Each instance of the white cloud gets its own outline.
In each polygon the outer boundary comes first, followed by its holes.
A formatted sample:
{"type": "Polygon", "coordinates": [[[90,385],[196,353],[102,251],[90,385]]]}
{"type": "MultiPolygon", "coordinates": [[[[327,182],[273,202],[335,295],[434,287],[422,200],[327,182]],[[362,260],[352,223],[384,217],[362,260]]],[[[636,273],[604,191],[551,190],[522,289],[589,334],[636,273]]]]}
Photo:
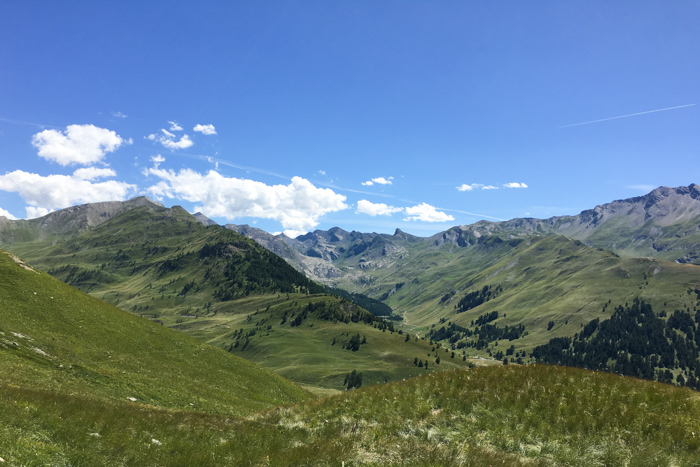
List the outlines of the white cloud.
{"type": "Polygon", "coordinates": [[[16,220],[16,216],[15,218],[12,214],[5,210],[1,208],[0,209],[0,216],[6,217],[8,219],[12,220],[16,220]]]}
{"type": "Polygon", "coordinates": [[[121,118],[127,118],[127,115],[126,115],[121,112],[117,112],[112,112],[112,114],[114,117],[121,118]]]}
{"type": "Polygon", "coordinates": [[[78,169],[74,171],[73,176],[81,180],[94,180],[98,178],[102,178],[116,176],[116,172],[109,168],[105,168],[90,167],[78,169]]]}
{"type": "Polygon", "coordinates": [[[357,209],[356,213],[362,213],[367,214],[371,216],[384,215],[390,215],[397,212],[402,212],[403,208],[391,206],[383,203],[373,203],[367,200],[360,200],[357,204],[357,209]]]}
{"type": "Polygon", "coordinates": [[[43,176],[18,170],[0,176],[0,190],[18,193],[28,205],[27,214],[35,215],[41,212],[68,207],[76,204],[125,199],[136,190],[136,186],[113,180],[98,182],[92,182],[93,179],[116,175],[111,169],[87,168],[77,170],[71,175],[55,175],[43,176]]]}
{"type": "Polygon", "coordinates": [[[475,184],[469,185],[465,184],[463,184],[460,186],[455,188],[459,191],[463,192],[467,191],[471,191],[476,187],[479,185],[475,184]]]}
{"type": "Polygon", "coordinates": [[[166,148],[173,150],[178,149],[185,149],[191,147],[194,143],[191,141],[189,136],[185,134],[179,140],[175,141],[176,135],[164,129],[160,129],[163,135],[153,134],[148,135],[146,138],[147,139],[158,142],[166,148]]]}
{"type": "Polygon", "coordinates": [[[157,170],[161,163],[165,161],[165,158],[159,154],[155,156],[153,156],[149,159],[154,163],[154,166],[157,170]]]}
{"type": "Polygon", "coordinates": [[[393,177],[383,178],[385,177],[378,177],[365,182],[362,182],[362,185],[367,186],[371,186],[376,183],[378,184],[387,185],[391,185],[392,183],[393,177]]]}
{"type": "Polygon", "coordinates": [[[322,170],[319,170],[318,173],[322,175],[326,175],[326,171],[322,170]]]}
{"type": "Polygon", "coordinates": [[[193,129],[193,131],[202,133],[205,135],[216,135],[217,133],[215,129],[214,125],[210,124],[205,125],[197,124],[193,129]]]}
{"type": "Polygon", "coordinates": [[[498,187],[490,185],[486,185],[481,187],[482,190],[494,190],[498,189],[498,187]]]}
{"type": "Polygon", "coordinates": [[[171,131],[182,131],[183,129],[184,128],[177,123],[178,122],[173,121],[169,121],[167,122],[171,125],[170,130],[171,131]]]}
{"type": "Polygon", "coordinates": [[[507,183],[503,185],[504,187],[509,188],[528,188],[528,187],[525,183],[511,182],[512,183],[507,183]]]}
{"type": "Polygon", "coordinates": [[[130,144],[112,131],[89,124],[87,125],[69,125],[65,132],[54,130],[45,130],[32,136],[32,144],[39,150],[38,155],[48,160],[52,160],[64,166],[72,164],[88,165],[101,161],[106,153],[113,152],[122,144],[130,144]]]}
{"type": "Polygon", "coordinates": [[[26,219],[32,219],[42,217],[54,211],[42,207],[26,206],[26,219]]]}
{"type": "Polygon", "coordinates": [[[294,177],[289,185],[278,185],[270,186],[258,181],[225,177],[213,170],[203,175],[190,169],[183,169],[179,171],[151,168],[146,171],[162,180],[156,184],[146,190],[157,198],[178,198],[199,204],[194,209],[210,217],[223,217],[232,222],[235,218],[245,216],[277,220],[281,223],[288,235],[304,233],[318,225],[318,219],[327,213],[347,209],[346,197],[327,189],[317,188],[309,181],[300,177],[294,177]]]}
{"type": "Polygon", "coordinates": [[[403,220],[408,221],[438,222],[455,221],[454,217],[439,211],[434,207],[426,203],[422,203],[413,207],[408,207],[404,209],[409,216],[403,220]]]}

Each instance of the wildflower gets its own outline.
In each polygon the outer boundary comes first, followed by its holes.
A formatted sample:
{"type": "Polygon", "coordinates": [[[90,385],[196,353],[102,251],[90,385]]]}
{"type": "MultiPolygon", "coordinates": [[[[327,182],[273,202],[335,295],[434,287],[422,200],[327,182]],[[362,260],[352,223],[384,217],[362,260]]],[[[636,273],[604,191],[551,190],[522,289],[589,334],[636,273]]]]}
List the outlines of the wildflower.
{"type": "Polygon", "coordinates": [[[163,445],[161,444],[163,443],[158,440],[154,438],[152,438],[151,443],[158,446],[163,445]]]}

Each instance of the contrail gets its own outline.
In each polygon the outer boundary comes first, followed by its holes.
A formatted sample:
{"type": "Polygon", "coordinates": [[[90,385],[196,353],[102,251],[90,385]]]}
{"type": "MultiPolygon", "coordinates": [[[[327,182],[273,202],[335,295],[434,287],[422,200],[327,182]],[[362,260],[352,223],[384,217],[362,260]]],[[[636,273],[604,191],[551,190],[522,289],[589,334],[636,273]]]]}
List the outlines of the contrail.
{"type": "Polygon", "coordinates": [[[565,128],[583,125],[612,120],[652,113],[670,110],[688,107],[697,105],[695,104],[688,104],[684,105],[666,108],[635,113],[619,116],[602,119],[573,124],[562,126],[558,128],[565,128]]]}
{"type": "Polygon", "coordinates": [[[21,125],[33,126],[43,130],[43,129],[50,128],[58,128],[58,127],[50,125],[38,124],[39,123],[28,122],[16,120],[0,117],[0,121],[12,124],[21,125]]]}
{"type": "Polygon", "coordinates": [[[479,217],[482,217],[499,221],[506,221],[506,219],[503,219],[491,216],[484,215],[482,214],[478,214],[460,210],[443,208],[436,208],[445,211],[457,212],[459,213],[471,215],[479,217]]]}

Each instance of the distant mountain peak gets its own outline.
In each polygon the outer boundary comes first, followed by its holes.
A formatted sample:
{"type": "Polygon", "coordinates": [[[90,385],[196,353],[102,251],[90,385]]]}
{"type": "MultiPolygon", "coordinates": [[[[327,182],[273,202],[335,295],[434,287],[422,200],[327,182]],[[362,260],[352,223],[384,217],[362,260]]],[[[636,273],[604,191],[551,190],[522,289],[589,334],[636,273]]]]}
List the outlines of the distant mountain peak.
{"type": "Polygon", "coordinates": [[[192,215],[199,221],[206,226],[217,225],[218,225],[218,223],[212,220],[202,213],[200,212],[196,212],[196,213],[192,215]]]}

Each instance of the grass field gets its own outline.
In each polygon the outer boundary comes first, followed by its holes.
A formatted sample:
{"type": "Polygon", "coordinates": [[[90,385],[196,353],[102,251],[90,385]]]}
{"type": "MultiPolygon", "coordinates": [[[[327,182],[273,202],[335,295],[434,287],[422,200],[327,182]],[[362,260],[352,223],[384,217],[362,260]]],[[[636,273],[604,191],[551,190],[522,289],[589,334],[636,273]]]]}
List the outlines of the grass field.
{"type": "Polygon", "coordinates": [[[363,388],[297,405],[279,407],[242,418],[205,413],[184,412],[6,386],[0,387],[0,456],[10,465],[201,465],[344,465],[586,466],[696,466],[700,455],[700,397],[691,390],[600,373],[558,367],[509,365],[452,371],[363,388]]]}

